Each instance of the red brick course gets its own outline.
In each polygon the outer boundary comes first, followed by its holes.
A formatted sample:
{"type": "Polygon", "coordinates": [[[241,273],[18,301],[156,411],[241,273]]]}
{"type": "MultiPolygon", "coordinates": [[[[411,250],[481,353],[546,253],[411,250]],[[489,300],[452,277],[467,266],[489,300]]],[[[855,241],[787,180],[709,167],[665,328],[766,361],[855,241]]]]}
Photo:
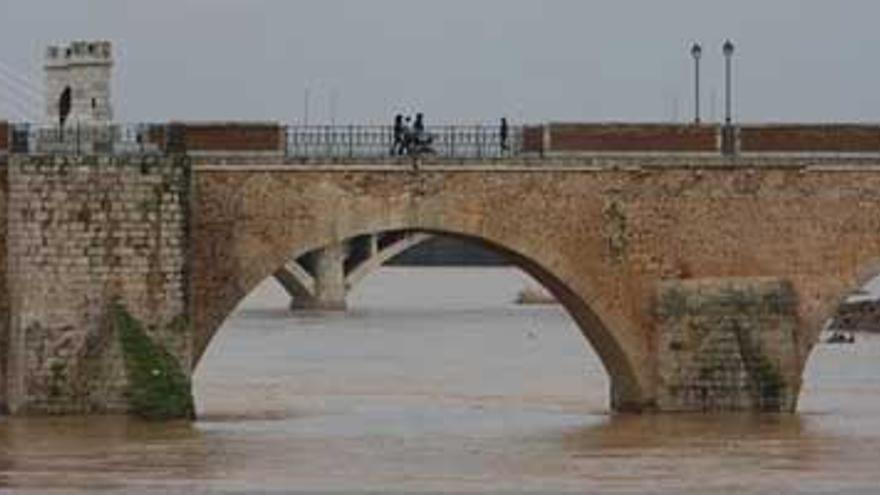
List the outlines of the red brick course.
{"type": "Polygon", "coordinates": [[[880,152],[880,126],[873,125],[839,124],[837,125],[783,125],[741,126],[740,131],[740,150],[745,152],[880,152]]]}
{"type": "Polygon", "coordinates": [[[522,143],[523,151],[528,152],[539,152],[543,151],[543,126],[528,126],[523,128],[522,133],[522,143]]]}
{"type": "Polygon", "coordinates": [[[10,128],[7,121],[0,121],[0,150],[7,150],[9,146],[9,134],[10,128]]]}
{"type": "Polygon", "coordinates": [[[185,144],[188,151],[213,151],[246,152],[283,151],[285,144],[283,128],[278,123],[183,123],[185,144]]]}
{"type": "Polygon", "coordinates": [[[155,144],[162,150],[166,150],[167,137],[166,139],[167,126],[161,125],[151,125],[148,129],[146,133],[146,142],[150,143],[155,144]]]}
{"type": "Polygon", "coordinates": [[[714,126],[703,126],[660,124],[550,124],[551,151],[570,152],[582,151],[611,152],[617,151],[622,152],[638,151],[651,152],[715,152],[719,150],[719,129],[714,126]]]}

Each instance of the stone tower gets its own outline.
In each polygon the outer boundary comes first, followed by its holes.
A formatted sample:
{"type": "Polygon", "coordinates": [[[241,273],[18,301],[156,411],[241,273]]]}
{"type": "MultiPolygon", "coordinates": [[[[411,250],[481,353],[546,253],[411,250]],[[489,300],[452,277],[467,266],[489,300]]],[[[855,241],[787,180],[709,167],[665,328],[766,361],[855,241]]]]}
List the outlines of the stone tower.
{"type": "Polygon", "coordinates": [[[111,79],[113,63],[112,48],[110,41],[76,41],[66,46],[55,45],[47,47],[45,64],[46,120],[56,124],[59,120],[59,105],[62,93],[70,87],[70,111],[67,122],[83,124],[98,123],[109,123],[113,118],[111,99],[111,79]]]}

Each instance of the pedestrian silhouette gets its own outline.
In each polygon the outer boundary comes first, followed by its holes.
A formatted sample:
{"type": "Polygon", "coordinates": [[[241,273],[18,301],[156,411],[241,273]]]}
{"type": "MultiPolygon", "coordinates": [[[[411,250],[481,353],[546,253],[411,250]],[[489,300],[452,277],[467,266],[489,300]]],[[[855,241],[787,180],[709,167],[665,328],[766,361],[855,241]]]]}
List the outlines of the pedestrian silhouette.
{"type": "Polygon", "coordinates": [[[393,138],[392,155],[403,155],[405,150],[405,128],[403,115],[397,114],[394,119],[393,134],[393,138]]]}
{"type": "Polygon", "coordinates": [[[500,123],[499,135],[500,147],[501,151],[504,152],[508,151],[509,147],[508,139],[509,137],[509,128],[507,120],[505,117],[502,117],[500,123]]]}
{"type": "Polygon", "coordinates": [[[407,154],[411,153],[412,146],[414,138],[414,131],[412,125],[412,119],[409,115],[405,119],[403,129],[403,153],[407,154]]]}

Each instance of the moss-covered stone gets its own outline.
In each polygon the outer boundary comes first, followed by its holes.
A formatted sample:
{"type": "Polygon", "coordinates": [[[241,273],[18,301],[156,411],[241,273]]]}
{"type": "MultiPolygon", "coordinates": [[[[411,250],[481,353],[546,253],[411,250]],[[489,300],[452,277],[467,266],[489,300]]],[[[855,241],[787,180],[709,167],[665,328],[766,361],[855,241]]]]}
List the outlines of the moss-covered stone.
{"type": "Polygon", "coordinates": [[[675,288],[671,288],[663,292],[659,298],[657,308],[657,316],[662,320],[673,320],[682,318],[687,314],[688,308],[687,296],[684,292],[675,288]]]}
{"type": "Polygon", "coordinates": [[[786,386],[784,380],[776,366],[772,363],[766,355],[761,355],[756,367],[756,374],[760,397],[759,402],[763,411],[778,411],[783,403],[786,386]]]}
{"type": "Polygon", "coordinates": [[[616,262],[621,262],[625,256],[628,244],[627,237],[627,218],[623,207],[619,201],[615,200],[609,203],[604,210],[604,214],[606,222],[606,234],[609,252],[612,259],[616,262]]]}
{"type": "Polygon", "coordinates": [[[114,302],[110,307],[110,317],[123,352],[128,379],[127,395],[132,413],[150,419],[192,418],[195,414],[189,378],[183,371],[175,358],[165,349],[153,341],[144,330],[144,325],[130,314],[120,302],[114,302]]]}
{"type": "Polygon", "coordinates": [[[65,367],[63,362],[59,360],[53,360],[50,365],[49,388],[49,399],[57,399],[63,394],[64,373],[65,367]]]}
{"type": "Polygon", "coordinates": [[[666,407],[678,410],[735,410],[745,408],[768,412],[791,410],[795,391],[783,367],[791,358],[793,328],[797,323],[796,310],[797,300],[789,284],[773,279],[706,279],[683,281],[670,281],[661,285],[656,304],[656,313],[660,327],[659,344],[664,351],[659,366],[662,381],[666,386],[661,397],[666,407]]]}

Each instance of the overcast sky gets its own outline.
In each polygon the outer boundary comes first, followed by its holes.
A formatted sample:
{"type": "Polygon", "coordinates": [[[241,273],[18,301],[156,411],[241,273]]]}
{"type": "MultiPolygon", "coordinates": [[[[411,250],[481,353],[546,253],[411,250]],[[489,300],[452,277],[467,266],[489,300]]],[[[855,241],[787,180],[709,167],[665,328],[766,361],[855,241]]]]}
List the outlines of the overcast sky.
{"type": "Polygon", "coordinates": [[[703,42],[704,117],[721,116],[723,92],[721,44],[729,36],[737,45],[734,71],[735,115],[741,121],[880,121],[880,0],[153,0],[0,0],[0,99],[0,112],[14,114],[29,104],[20,80],[22,76],[38,89],[42,86],[42,57],[46,44],[76,39],[106,38],[114,41],[117,61],[114,83],[116,118],[125,121],[160,121],[172,119],[277,119],[296,123],[303,119],[306,87],[310,94],[310,121],[330,122],[334,98],[337,123],[387,121],[395,111],[423,110],[432,122],[480,122],[506,115],[517,121],[663,121],[693,118],[691,42],[703,42]]]}

